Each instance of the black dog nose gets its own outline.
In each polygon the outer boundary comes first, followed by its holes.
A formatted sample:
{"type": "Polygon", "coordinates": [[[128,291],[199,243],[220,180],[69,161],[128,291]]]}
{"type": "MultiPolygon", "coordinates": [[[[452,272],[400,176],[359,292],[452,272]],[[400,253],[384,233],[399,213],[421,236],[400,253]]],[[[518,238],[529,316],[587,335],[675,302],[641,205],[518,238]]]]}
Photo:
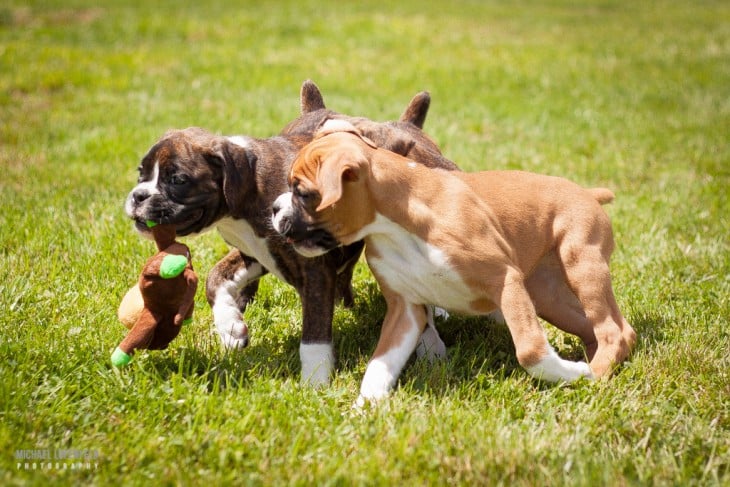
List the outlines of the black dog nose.
{"type": "Polygon", "coordinates": [[[138,189],[140,190],[136,190],[132,193],[132,197],[134,201],[134,202],[138,204],[149,198],[151,196],[148,190],[144,189],[138,189]]]}

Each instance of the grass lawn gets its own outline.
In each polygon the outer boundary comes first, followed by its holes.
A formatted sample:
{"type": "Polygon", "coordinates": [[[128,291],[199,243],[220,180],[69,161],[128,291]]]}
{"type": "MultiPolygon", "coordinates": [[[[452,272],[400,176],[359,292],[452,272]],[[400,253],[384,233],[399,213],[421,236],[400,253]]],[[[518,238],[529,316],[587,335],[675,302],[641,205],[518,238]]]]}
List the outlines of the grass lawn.
{"type": "MultiPolygon", "coordinates": [[[[730,80],[730,4],[722,1],[570,2],[454,1],[441,3],[404,0],[385,8],[381,2],[278,1],[262,2],[110,2],[7,0],[0,7],[0,471],[1,485],[290,485],[730,485],[730,80]],[[316,392],[299,386],[300,303],[292,288],[267,275],[247,315],[253,342],[241,353],[222,352],[201,286],[197,296],[195,321],[166,351],[142,353],[121,373],[111,369],[108,356],[126,333],[114,312],[154,247],[137,237],[123,211],[124,196],[135,183],[138,160],[166,129],[197,125],[222,134],[274,135],[299,113],[299,84],[308,77],[318,83],[330,108],[379,120],[395,119],[415,92],[429,89],[434,100],[425,129],[463,169],[516,168],[568,177],[582,184],[612,187],[618,199],[608,207],[618,243],[611,266],[618,303],[641,337],[634,356],[609,380],[568,386],[537,384],[518,366],[506,328],[484,320],[454,317],[438,326],[449,348],[449,360],[435,365],[412,361],[387,406],[358,416],[351,410],[385,310],[376,285],[364,262],[355,270],[356,307],[337,310],[334,325],[338,364],[332,387],[316,392]]],[[[201,281],[228,248],[216,233],[188,240],[201,281]]],[[[583,352],[577,340],[547,328],[552,342],[564,356],[579,358],[583,352]]]]}

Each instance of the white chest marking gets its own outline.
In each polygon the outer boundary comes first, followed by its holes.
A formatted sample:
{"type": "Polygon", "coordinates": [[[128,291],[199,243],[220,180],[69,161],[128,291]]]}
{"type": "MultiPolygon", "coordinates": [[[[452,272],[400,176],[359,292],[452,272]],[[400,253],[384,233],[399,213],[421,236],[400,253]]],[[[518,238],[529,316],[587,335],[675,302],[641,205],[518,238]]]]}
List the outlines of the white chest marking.
{"type": "Polygon", "coordinates": [[[382,215],[378,215],[376,219],[369,227],[367,241],[368,247],[375,251],[368,255],[368,262],[389,287],[405,297],[409,302],[419,304],[432,304],[456,311],[472,313],[470,303],[476,299],[476,295],[464,282],[462,278],[450,263],[447,255],[441,250],[407,231],[382,215]]]}
{"type": "Polygon", "coordinates": [[[266,239],[256,236],[253,229],[247,221],[230,218],[223,218],[217,224],[217,229],[226,242],[242,251],[245,254],[256,259],[264,268],[282,280],[287,281],[278,268],[274,259],[269,250],[266,239]]]}

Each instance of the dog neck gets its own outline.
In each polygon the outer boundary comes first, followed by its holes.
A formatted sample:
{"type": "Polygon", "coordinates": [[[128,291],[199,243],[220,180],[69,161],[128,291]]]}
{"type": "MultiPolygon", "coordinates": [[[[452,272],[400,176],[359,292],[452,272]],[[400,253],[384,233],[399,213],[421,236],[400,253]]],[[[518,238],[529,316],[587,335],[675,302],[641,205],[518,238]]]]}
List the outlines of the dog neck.
{"type": "Polygon", "coordinates": [[[402,157],[393,157],[390,153],[383,155],[381,150],[376,150],[370,160],[370,189],[376,213],[384,216],[390,220],[419,235],[423,235],[442,218],[439,214],[443,208],[445,199],[452,197],[454,184],[461,186],[461,182],[452,177],[449,171],[437,169],[431,169],[402,157]]]}

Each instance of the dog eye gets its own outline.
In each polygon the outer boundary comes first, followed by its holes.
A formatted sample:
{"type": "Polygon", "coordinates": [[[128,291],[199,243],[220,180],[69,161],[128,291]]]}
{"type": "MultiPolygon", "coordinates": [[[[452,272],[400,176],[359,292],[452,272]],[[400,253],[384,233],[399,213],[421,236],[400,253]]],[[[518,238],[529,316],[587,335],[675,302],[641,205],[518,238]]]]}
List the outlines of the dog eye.
{"type": "Polygon", "coordinates": [[[314,196],[314,192],[307,192],[300,189],[299,185],[297,185],[293,188],[293,192],[296,196],[304,201],[308,201],[310,199],[314,196]]]}
{"type": "Polygon", "coordinates": [[[174,185],[184,185],[188,183],[189,179],[187,175],[183,174],[175,174],[171,176],[170,182],[174,185]]]}

